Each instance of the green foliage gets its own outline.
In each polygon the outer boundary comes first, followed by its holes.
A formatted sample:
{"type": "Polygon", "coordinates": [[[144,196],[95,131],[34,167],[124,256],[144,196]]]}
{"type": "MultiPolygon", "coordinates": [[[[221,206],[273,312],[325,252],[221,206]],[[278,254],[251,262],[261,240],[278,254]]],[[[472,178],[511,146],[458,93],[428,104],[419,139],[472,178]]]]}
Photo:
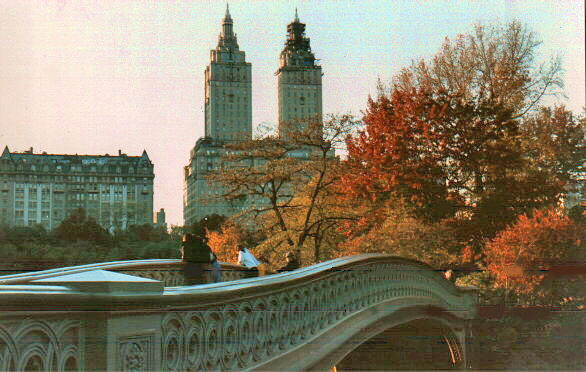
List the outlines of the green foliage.
{"type": "Polygon", "coordinates": [[[47,231],[41,226],[12,227],[0,226],[0,255],[3,259],[0,268],[1,274],[9,274],[19,272],[93,263],[123,260],[169,258],[178,258],[179,239],[177,234],[169,234],[165,231],[150,225],[130,226],[127,231],[117,232],[115,236],[111,236],[92,219],[87,217],[83,210],[77,210],[53,231],[47,231]]]}
{"type": "Polygon", "coordinates": [[[166,240],[170,237],[169,236],[166,231],[159,227],[154,226],[149,224],[144,224],[142,225],[133,225],[129,226],[127,230],[117,232],[114,237],[114,241],[135,241],[154,242],[158,242],[166,240]]]}
{"type": "Polygon", "coordinates": [[[48,233],[42,225],[26,226],[15,226],[11,227],[3,225],[0,225],[0,243],[7,243],[20,244],[24,242],[46,243],[50,243],[54,241],[53,237],[48,233]]]}
{"type": "Polygon", "coordinates": [[[89,241],[101,246],[110,246],[112,243],[112,239],[109,233],[103,228],[91,217],[87,216],[85,211],[83,208],[79,208],[66,218],[61,223],[55,230],[54,233],[57,239],[67,242],[84,241],[89,241]]]}
{"type": "Polygon", "coordinates": [[[197,236],[205,236],[206,232],[213,231],[220,231],[222,224],[226,223],[227,217],[217,214],[213,214],[208,216],[204,217],[197,222],[188,227],[189,232],[197,236]]]}

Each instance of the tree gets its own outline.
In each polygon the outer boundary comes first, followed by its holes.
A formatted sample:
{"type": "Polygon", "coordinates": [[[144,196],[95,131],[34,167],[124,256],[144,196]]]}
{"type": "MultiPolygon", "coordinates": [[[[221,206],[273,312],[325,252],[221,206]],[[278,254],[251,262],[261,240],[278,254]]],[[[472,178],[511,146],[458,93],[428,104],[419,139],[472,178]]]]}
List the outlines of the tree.
{"type": "Polygon", "coordinates": [[[212,214],[202,218],[198,221],[187,227],[189,232],[196,235],[201,236],[205,236],[208,232],[220,230],[221,226],[226,222],[227,218],[226,216],[216,214],[212,214]]]}
{"type": "Polygon", "coordinates": [[[241,232],[234,223],[226,222],[217,230],[207,232],[208,243],[211,249],[214,253],[219,261],[237,264],[238,254],[238,246],[241,240],[241,232]]]}
{"type": "Polygon", "coordinates": [[[129,241],[133,242],[137,241],[146,242],[159,242],[171,239],[169,235],[163,228],[154,226],[151,224],[144,224],[142,225],[131,225],[125,230],[117,232],[113,238],[117,241],[129,241]]]}
{"type": "MultiPolygon", "coordinates": [[[[438,222],[428,222],[416,217],[409,204],[400,199],[389,199],[382,203],[378,204],[376,219],[378,223],[368,226],[360,233],[360,225],[347,240],[338,245],[337,256],[344,256],[365,253],[381,253],[404,257],[424,262],[438,269],[452,268],[459,265],[462,261],[459,255],[459,242],[455,239],[453,229],[448,219],[438,222]]],[[[368,224],[368,218],[362,222],[368,224]]]]}
{"type": "MultiPolygon", "coordinates": [[[[571,280],[566,279],[547,289],[544,285],[548,273],[566,265],[566,272],[568,267],[583,265],[586,258],[586,243],[583,239],[586,235],[586,226],[575,223],[568,217],[552,209],[536,210],[532,217],[525,215],[519,216],[517,222],[501,232],[485,246],[485,254],[487,258],[488,269],[495,277],[495,284],[500,287],[506,287],[520,294],[532,293],[542,297],[560,294],[560,285],[568,285],[571,280]]],[[[558,306],[561,298],[556,298],[558,306]]],[[[582,286],[582,301],[584,301],[583,290],[582,286]]]]}
{"type": "Polygon", "coordinates": [[[541,185],[540,190],[544,190],[542,197],[556,201],[560,194],[575,192],[580,192],[580,176],[586,174],[586,115],[579,120],[563,106],[557,106],[553,108],[543,107],[537,112],[524,120],[521,126],[524,152],[530,165],[528,168],[535,180],[535,184],[541,185]]]}
{"type": "Polygon", "coordinates": [[[86,215],[84,208],[78,208],[71,213],[68,217],[64,219],[54,231],[56,237],[61,240],[68,242],[83,241],[90,241],[100,245],[110,245],[112,241],[110,234],[103,228],[91,217],[86,215]]]}
{"type": "Polygon", "coordinates": [[[478,253],[483,239],[491,238],[519,215],[541,206],[554,204],[559,197],[549,183],[537,182],[545,174],[534,170],[535,163],[524,154],[522,121],[535,111],[545,95],[559,94],[562,87],[559,57],[537,66],[534,59],[539,42],[535,35],[516,21],[504,26],[476,26],[473,33],[459,36],[455,41],[447,40],[431,62],[421,61],[402,71],[389,89],[380,89],[377,99],[370,99],[364,117],[365,129],[348,141],[350,173],[344,176],[343,185],[350,195],[365,196],[371,198],[402,198],[416,207],[415,213],[429,222],[453,216],[460,218],[462,229],[478,253]]]}
{"type": "Polygon", "coordinates": [[[315,219],[320,197],[337,179],[339,175],[340,160],[334,156],[335,149],[342,145],[346,136],[352,133],[358,124],[348,115],[330,117],[328,121],[312,120],[289,127],[286,140],[274,135],[226,146],[226,151],[220,171],[212,174],[209,180],[223,185],[223,197],[229,200],[245,200],[247,208],[243,216],[262,218],[273,223],[267,230],[278,230],[279,243],[284,242],[299,254],[305,242],[316,230],[318,223],[315,219]],[[285,216],[294,211],[302,218],[295,228],[285,216]],[[302,192],[305,198],[296,197],[297,192],[302,192]],[[271,218],[264,218],[269,213],[271,218]]]}
{"type": "Polygon", "coordinates": [[[378,199],[386,200],[395,197],[403,198],[417,208],[415,213],[429,220],[436,220],[450,214],[451,210],[449,199],[458,197],[449,193],[442,168],[444,141],[434,129],[434,115],[427,115],[435,107],[427,101],[427,94],[423,89],[406,91],[395,90],[388,96],[379,85],[379,97],[375,100],[369,97],[368,106],[363,119],[365,129],[359,132],[357,136],[348,138],[347,142],[348,152],[348,170],[340,183],[350,196],[374,201],[378,199]]]}
{"type": "MultiPolygon", "coordinates": [[[[342,242],[346,238],[339,232],[341,225],[351,222],[355,222],[361,218],[359,211],[352,205],[345,200],[333,183],[322,189],[317,197],[312,200],[310,190],[314,189],[318,177],[316,176],[300,186],[290,204],[296,207],[283,210],[282,215],[287,227],[287,231],[281,230],[273,212],[269,211],[263,214],[262,218],[258,218],[258,225],[269,238],[262,242],[256,249],[256,253],[263,260],[277,267],[282,265],[286,253],[291,251],[291,247],[287,241],[287,234],[292,234],[295,238],[303,234],[307,237],[302,240],[296,240],[299,244],[296,254],[302,264],[306,265],[320,262],[338,256],[335,252],[338,243],[342,242]],[[308,217],[307,210],[312,207],[312,213],[308,217]]],[[[336,179],[342,172],[338,167],[335,173],[336,179]]]]}

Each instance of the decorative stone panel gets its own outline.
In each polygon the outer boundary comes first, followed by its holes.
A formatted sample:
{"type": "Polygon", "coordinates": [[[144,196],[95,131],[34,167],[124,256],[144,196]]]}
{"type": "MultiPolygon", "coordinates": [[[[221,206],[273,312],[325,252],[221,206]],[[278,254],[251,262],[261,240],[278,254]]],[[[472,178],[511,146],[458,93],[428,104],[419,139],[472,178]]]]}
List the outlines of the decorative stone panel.
{"type": "Polygon", "coordinates": [[[117,344],[117,367],[118,371],[130,372],[141,371],[151,371],[156,369],[154,362],[154,349],[155,339],[154,335],[143,335],[139,336],[118,337],[117,344]]]}
{"type": "Polygon", "coordinates": [[[80,349],[81,331],[81,322],[72,320],[20,320],[16,321],[0,321],[0,371],[84,371],[84,364],[80,349]]]}

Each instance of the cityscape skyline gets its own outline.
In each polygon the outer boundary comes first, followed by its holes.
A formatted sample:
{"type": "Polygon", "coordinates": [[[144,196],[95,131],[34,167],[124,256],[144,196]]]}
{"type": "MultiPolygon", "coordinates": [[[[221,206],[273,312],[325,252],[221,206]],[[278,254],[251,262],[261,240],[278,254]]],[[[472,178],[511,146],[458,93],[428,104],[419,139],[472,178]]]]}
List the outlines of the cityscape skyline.
{"type": "MultiPolygon", "coordinates": [[[[21,152],[33,147],[38,153],[94,155],[122,152],[136,154],[146,150],[154,164],[154,212],[164,207],[169,225],[182,225],[182,173],[189,156],[189,150],[204,133],[204,70],[209,61],[209,53],[216,45],[226,4],[206,1],[180,2],[105,2],[81,1],[15,2],[0,3],[0,13],[5,21],[0,27],[7,40],[0,47],[0,146],[21,152]]],[[[296,7],[314,51],[323,69],[323,113],[352,113],[359,116],[369,94],[375,94],[378,78],[385,82],[414,59],[431,57],[440,47],[445,37],[453,38],[472,29],[475,22],[494,23],[518,19],[542,38],[540,61],[556,53],[562,54],[567,99],[560,101],[577,114],[584,105],[584,4],[580,1],[550,1],[430,2],[384,1],[264,2],[230,1],[230,9],[239,43],[252,65],[252,127],[264,122],[277,123],[277,83],[274,73],[278,69],[279,53],[285,43],[286,25],[292,21],[296,7]]]]}

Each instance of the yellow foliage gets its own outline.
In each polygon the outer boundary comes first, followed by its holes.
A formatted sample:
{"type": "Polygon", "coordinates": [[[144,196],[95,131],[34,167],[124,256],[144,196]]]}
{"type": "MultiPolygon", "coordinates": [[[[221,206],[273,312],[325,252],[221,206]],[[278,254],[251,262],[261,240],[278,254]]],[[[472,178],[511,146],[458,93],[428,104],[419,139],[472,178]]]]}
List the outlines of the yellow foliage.
{"type": "Polygon", "coordinates": [[[238,228],[233,224],[227,223],[221,226],[221,231],[207,231],[206,234],[209,246],[216,256],[219,261],[236,264],[238,257],[238,245],[240,241],[240,234],[238,228]]]}

